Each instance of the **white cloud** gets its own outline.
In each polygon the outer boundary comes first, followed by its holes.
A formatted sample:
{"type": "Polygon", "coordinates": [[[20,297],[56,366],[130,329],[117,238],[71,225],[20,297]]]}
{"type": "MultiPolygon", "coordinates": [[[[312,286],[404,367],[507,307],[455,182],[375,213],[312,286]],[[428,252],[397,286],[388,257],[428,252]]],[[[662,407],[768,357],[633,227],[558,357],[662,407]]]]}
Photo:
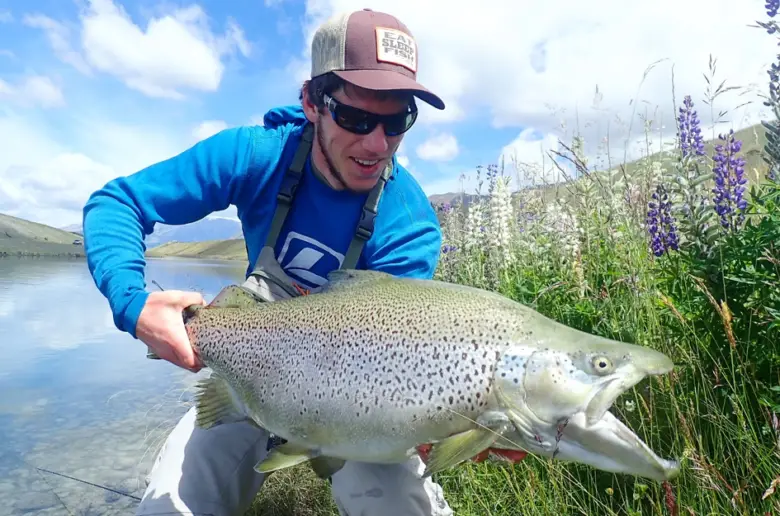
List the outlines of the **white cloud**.
{"type": "Polygon", "coordinates": [[[4,152],[0,154],[0,205],[5,213],[57,226],[80,222],[80,210],[89,192],[114,175],[113,170],[79,153],[70,152],[67,148],[48,138],[45,129],[35,126],[15,115],[0,118],[0,139],[5,142],[4,152]]]}
{"type": "MultiPolygon", "coordinates": [[[[468,194],[476,193],[479,186],[477,179],[475,167],[470,169],[463,169],[433,180],[426,178],[418,179],[423,190],[428,196],[436,194],[464,192],[468,194]]],[[[486,191],[483,183],[482,190],[482,194],[486,191]]],[[[480,179],[484,182],[484,171],[480,179]]]]}
{"type": "Polygon", "coordinates": [[[239,25],[232,19],[228,21],[225,34],[221,36],[214,34],[209,27],[207,14],[197,5],[174,10],[170,13],[149,19],[145,28],[136,25],[122,7],[109,0],[88,0],[88,6],[84,8],[80,16],[81,26],[80,40],[83,56],[71,48],[69,28],[43,15],[27,16],[24,23],[44,30],[53,49],[59,58],[86,73],[92,69],[116,76],[128,86],[151,97],[177,99],[185,98],[182,90],[189,89],[210,92],[217,91],[226,67],[221,59],[237,52],[244,56],[250,55],[251,47],[239,25]]]}
{"type": "Polygon", "coordinates": [[[512,187],[554,183],[566,179],[553,162],[554,155],[550,151],[559,150],[558,139],[552,134],[541,135],[532,129],[525,129],[510,143],[503,147],[498,159],[498,163],[504,162],[505,172],[515,176],[512,187]],[[520,184],[514,184],[519,180],[520,184]]]}
{"type": "Polygon", "coordinates": [[[228,128],[228,124],[222,120],[208,120],[200,123],[193,130],[193,135],[197,141],[206,139],[223,130],[228,128]]]}
{"type": "MultiPolygon", "coordinates": [[[[563,2],[499,0],[458,5],[457,10],[443,0],[375,0],[371,8],[398,16],[414,33],[420,51],[418,80],[442,96],[448,108],[441,114],[421,102],[421,123],[440,123],[489,118],[493,127],[530,127],[545,135],[554,134],[569,140],[579,120],[579,130],[585,137],[587,152],[593,152],[606,133],[622,152],[622,142],[642,136],[641,114],[656,118],[655,128],[664,123],[666,136],[675,134],[672,98],[672,64],[678,106],[684,94],[692,94],[706,127],[712,117],[703,102],[705,84],[701,73],[706,73],[710,54],[719,59],[714,84],[726,79],[728,85],[758,84],[765,92],[766,68],[774,58],[774,39],[764,31],[747,26],[765,17],[763,2],[737,3],[725,0],[660,0],[656,2],[627,2],[620,0],[595,0],[591,2],[563,2]],[[596,86],[603,96],[597,110],[592,105],[596,86]],[[661,59],[659,63],[640,84],[647,67],[661,59]]],[[[317,24],[337,11],[359,9],[365,6],[358,0],[308,0],[303,28],[307,38],[302,57],[309,59],[308,46],[317,24]]],[[[715,102],[715,111],[732,108],[750,99],[757,102],[728,116],[737,128],[757,121],[761,106],[756,96],[729,92],[715,102]]]]}
{"type": "Polygon", "coordinates": [[[112,168],[97,162],[82,154],[76,153],[62,153],[36,166],[16,166],[7,168],[1,173],[0,198],[4,199],[4,206],[17,206],[11,213],[31,220],[44,221],[51,225],[60,226],[66,217],[69,223],[76,223],[80,218],[79,213],[86,201],[86,195],[98,188],[116,175],[112,168]]]}
{"type": "Polygon", "coordinates": [[[408,168],[410,161],[408,156],[406,153],[406,141],[404,138],[401,142],[396,150],[395,154],[396,158],[403,167],[408,168]]]}
{"type": "Polygon", "coordinates": [[[90,75],[91,71],[89,66],[81,55],[73,49],[70,42],[71,36],[71,28],[49,17],[42,15],[28,15],[23,18],[23,23],[27,26],[43,30],[56,56],[65,63],[69,64],[82,73],[90,75]]]}
{"type": "Polygon", "coordinates": [[[154,127],[132,127],[117,125],[101,119],[69,117],[67,123],[74,135],[81,135],[82,141],[65,142],[61,139],[73,136],[58,134],[52,126],[10,112],[4,116],[0,113],[0,141],[4,142],[3,151],[0,155],[0,211],[6,213],[57,227],[81,223],[81,211],[90,194],[115,177],[128,174],[181,152],[191,143],[185,134],[175,138],[154,127]]]}
{"type": "Polygon", "coordinates": [[[0,100],[5,99],[24,107],[37,106],[45,108],[62,107],[65,103],[63,94],[59,86],[52,81],[52,79],[46,76],[34,75],[28,75],[19,80],[17,84],[12,84],[4,80],[0,79],[0,100]]]}
{"type": "Polygon", "coordinates": [[[442,133],[431,137],[416,148],[416,152],[418,157],[425,160],[436,161],[449,161],[455,158],[459,153],[458,143],[454,135],[447,133],[442,133]]]}
{"type": "Polygon", "coordinates": [[[256,114],[251,116],[249,120],[249,124],[252,125],[264,126],[264,114],[256,114]]]}

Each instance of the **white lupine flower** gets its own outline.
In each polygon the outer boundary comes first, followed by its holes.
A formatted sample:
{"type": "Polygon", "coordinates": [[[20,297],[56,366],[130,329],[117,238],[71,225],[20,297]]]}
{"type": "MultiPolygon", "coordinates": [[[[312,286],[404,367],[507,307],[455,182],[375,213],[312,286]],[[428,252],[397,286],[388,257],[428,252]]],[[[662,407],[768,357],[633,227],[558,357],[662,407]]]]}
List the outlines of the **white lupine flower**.
{"type": "Polygon", "coordinates": [[[508,178],[498,178],[490,197],[489,206],[489,229],[491,246],[498,252],[502,260],[505,265],[511,263],[512,259],[512,225],[513,215],[511,203],[511,195],[508,185],[508,178]]]}
{"type": "Polygon", "coordinates": [[[480,248],[483,246],[485,237],[483,229],[484,227],[484,212],[482,203],[479,201],[474,201],[469,207],[465,230],[465,245],[466,249],[480,248]]]}
{"type": "Polygon", "coordinates": [[[549,239],[558,244],[563,256],[569,258],[574,258],[580,250],[580,236],[584,233],[574,216],[562,210],[560,206],[556,203],[552,203],[547,206],[545,217],[545,223],[543,227],[549,239]]]}

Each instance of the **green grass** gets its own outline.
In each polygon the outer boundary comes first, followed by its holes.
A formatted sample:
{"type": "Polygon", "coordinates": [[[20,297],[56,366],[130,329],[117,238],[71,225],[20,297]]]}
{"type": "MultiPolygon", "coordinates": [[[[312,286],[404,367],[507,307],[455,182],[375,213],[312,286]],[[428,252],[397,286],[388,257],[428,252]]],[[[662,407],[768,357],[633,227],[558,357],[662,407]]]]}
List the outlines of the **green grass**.
{"type": "MultiPolygon", "coordinates": [[[[537,185],[506,195],[498,187],[503,178],[496,167],[489,167],[490,194],[474,195],[470,191],[437,199],[443,202],[466,198],[467,204],[455,202],[440,210],[444,236],[442,257],[436,278],[501,292],[564,324],[595,334],[655,348],[671,356],[677,366],[671,375],[645,380],[617,400],[612,411],[662,457],[681,459],[682,474],[672,482],[660,483],[626,475],[611,474],[582,465],[547,460],[531,455],[518,464],[467,463],[435,476],[456,515],[643,515],[780,514],[780,187],[766,179],[767,167],[761,156],[767,135],[760,125],[739,131],[748,182],[746,222],[731,234],[720,230],[711,200],[714,141],[705,141],[705,153],[694,172],[691,158],[682,160],[679,148],[650,147],[644,158],[625,164],[604,156],[601,168],[582,166],[578,178],[556,185],[537,185]],[[682,211],[673,211],[682,248],[655,257],[646,225],[648,202],[657,185],[668,187],[680,177],[702,178],[702,183],[685,191],[704,194],[705,208],[689,217],[682,211]],[[692,228],[706,223],[714,229],[703,236],[692,228]]],[[[301,466],[262,489],[250,514],[337,514],[328,500],[329,487],[301,466]]],[[[670,190],[674,209],[682,207],[685,192],[670,190]]]]}

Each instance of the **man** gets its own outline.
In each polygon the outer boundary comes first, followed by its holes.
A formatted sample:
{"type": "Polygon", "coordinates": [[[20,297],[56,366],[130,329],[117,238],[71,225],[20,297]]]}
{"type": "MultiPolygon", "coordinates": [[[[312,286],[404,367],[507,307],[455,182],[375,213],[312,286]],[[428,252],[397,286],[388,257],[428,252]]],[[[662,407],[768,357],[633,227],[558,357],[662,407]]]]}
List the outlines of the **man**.
{"type": "MultiPolygon", "coordinates": [[[[145,343],[156,356],[194,372],[202,368],[183,329],[182,310],[188,305],[205,302],[198,293],[177,291],[145,292],[143,235],[151,233],[155,223],[185,224],[235,204],[243,228],[250,266],[246,285],[262,302],[297,295],[295,287],[317,290],[329,271],[342,267],[382,270],[398,276],[430,278],[437,265],[442,234],[428,199],[410,174],[394,159],[394,154],[417,115],[415,97],[443,110],[443,101],[416,82],[418,59],[416,43],[408,29],[394,17],[366,9],[332,18],[320,27],[312,42],[312,74],[301,90],[301,106],[273,109],[265,115],[264,125],[225,130],[170,159],[110,182],[91,196],[84,209],[84,235],[89,268],[100,291],[107,297],[117,327],[145,343]]],[[[252,468],[267,452],[269,435],[247,423],[228,423],[205,431],[194,426],[194,413],[191,409],[171,432],[157,459],[137,514],[239,515],[248,508],[265,479],[252,468]]],[[[420,477],[424,467],[417,456],[404,465],[374,465],[349,462],[331,478],[333,496],[343,515],[452,515],[439,486],[420,477]]]]}

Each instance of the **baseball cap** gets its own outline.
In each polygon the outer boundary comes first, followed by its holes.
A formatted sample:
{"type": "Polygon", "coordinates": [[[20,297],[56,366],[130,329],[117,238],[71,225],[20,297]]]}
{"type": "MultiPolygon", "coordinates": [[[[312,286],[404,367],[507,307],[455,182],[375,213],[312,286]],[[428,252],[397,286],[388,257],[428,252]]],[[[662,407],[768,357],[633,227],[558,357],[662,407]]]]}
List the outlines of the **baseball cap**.
{"type": "Polygon", "coordinates": [[[368,9],[335,15],[318,28],[312,42],[312,78],[330,72],[357,86],[374,90],[409,90],[417,97],[442,111],[445,105],[439,97],[417,82],[418,56],[417,43],[408,28],[397,17],[368,9]]]}

